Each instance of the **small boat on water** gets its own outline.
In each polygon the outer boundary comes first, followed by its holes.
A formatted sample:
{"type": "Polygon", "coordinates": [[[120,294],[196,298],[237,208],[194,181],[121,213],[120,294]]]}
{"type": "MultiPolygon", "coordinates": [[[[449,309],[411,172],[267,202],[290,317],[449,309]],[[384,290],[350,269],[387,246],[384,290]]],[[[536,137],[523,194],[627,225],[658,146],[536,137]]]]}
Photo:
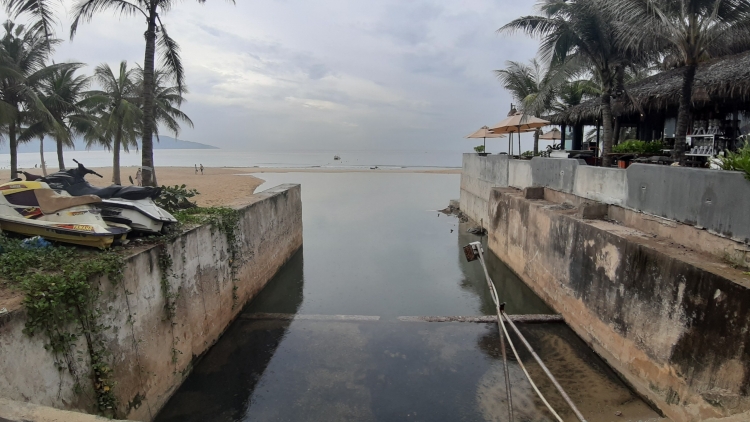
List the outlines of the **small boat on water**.
{"type": "Polygon", "coordinates": [[[341,160],[341,157],[339,155],[335,155],[334,158],[334,160],[341,160]]]}
{"type": "Polygon", "coordinates": [[[0,230],[11,232],[29,236],[41,236],[49,240],[99,248],[107,248],[117,241],[124,241],[131,228],[118,224],[108,224],[101,218],[100,211],[92,205],[102,201],[96,195],[71,196],[64,192],[58,193],[43,182],[33,181],[14,181],[0,185],[0,230]]]}

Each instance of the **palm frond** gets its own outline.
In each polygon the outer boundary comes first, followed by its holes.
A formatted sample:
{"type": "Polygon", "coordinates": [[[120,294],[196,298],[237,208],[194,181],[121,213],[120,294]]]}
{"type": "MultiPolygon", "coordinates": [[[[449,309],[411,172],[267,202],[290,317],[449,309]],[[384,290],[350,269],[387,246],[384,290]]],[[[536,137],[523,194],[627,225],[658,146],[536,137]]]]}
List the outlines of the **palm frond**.
{"type": "Polygon", "coordinates": [[[179,45],[168,34],[165,26],[161,23],[160,28],[161,30],[157,39],[157,46],[162,57],[162,66],[167,69],[176,82],[179,91],[182,92],[185,84],[184,70],[179,53],[179,45]]]}
{"type": "Polygon", "coordinates": [[[110,10],[122,16],[132,16],[140,14],[148,19],[148,15],[139,5],[145,5],[143,0],[138,0],[138,5],[125,0],[80,0],[73,8],[74,19],[70,29],[70,38],[72,39],[77,31],[80,22],[90,22],[95,14],[106,10],[110,10]]]}
{"type": "Polygon", "coordinates": [[[36,21],[32,25],[32,30],[39,30],[44,33],[44,37],[50,47],[52,46],[49,44],[54,37],[54,25],[58,22],[55,16],[54,9],[51,4],[51,0],[6,0],[4,1],[8,15],[14,18],[26,14],[36,21]]]}

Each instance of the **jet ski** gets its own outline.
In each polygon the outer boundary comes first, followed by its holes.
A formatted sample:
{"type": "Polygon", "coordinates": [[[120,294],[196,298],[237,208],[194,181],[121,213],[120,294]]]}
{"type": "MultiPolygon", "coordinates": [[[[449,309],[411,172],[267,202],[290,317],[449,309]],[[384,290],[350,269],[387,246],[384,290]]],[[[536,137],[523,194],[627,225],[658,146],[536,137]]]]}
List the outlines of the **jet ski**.
{"type": "Polygon", "coordinates": [[[94,205],[100,203],[101,199],[93,195],[73,197],[65,193],[57,193],[44,182],[34,181],[14,181],[0,185],[0,229],[29,236],[41,236],[49,240],[106,249],[115,242],[125,241],[129,228],[118,225],[109,225],[102,218],[99,210],[94,205]]]}
{"type": "Polygon", "coordinates": [[[101,214],[106,222],[129,225],[136,232],[159,233],[165,225],[178,222],[172,215],[155,204],[153,199],[159,197],[162,188],[112,185],[104,188],[95,187],[85,180],[85,175],[92,174],[102,178],[103,176],[88,168],[74,159],[78,167],[54,173],[41,179],[47,183],[53,189],[65,191],[73,196],[96,195],[103,200],[95,205],[101,210],[101,214]]]}

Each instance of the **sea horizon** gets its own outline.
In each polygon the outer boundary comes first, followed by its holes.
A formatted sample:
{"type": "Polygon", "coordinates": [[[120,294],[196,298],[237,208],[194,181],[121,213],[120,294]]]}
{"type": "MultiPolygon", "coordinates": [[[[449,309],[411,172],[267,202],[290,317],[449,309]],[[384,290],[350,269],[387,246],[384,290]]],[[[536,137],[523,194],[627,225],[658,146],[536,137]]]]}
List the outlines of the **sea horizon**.
{"type": "MultiPolygon", "coordinates": [[[[384,168],[461,168],[463,151],[415,151],[403,150],[381,151],[368,150],[350,151],[255,151],[224,149],[179,149],[177,150],[154,150],[154,159],[156,167],[190,167],[201,164],[205,167],[270,168],[319,168],[357,169],[375,167],[384,168]],[[336,160],[334,156],[339,156],[341,160],[336,160]]],[[[67,167],[75,165],[74,158],[91,168],[112,166],[112,152],[106,151],[69,150],[64,152],[65,163],[67,167]]],[[[18,158],[18,169],[40,168],[40,153],[19,153],[18,158]]],[[[121,152],[120,163],[121,167],[133,167],[141,165],[141,155],[139,151],[121,152]]],[[[47,168],[57,169],[57,157],[55,153],[44,153],[47,168]]],[[[8,169],[10,165],[10,154],[0,154],[0,169],[8,169]]]]}

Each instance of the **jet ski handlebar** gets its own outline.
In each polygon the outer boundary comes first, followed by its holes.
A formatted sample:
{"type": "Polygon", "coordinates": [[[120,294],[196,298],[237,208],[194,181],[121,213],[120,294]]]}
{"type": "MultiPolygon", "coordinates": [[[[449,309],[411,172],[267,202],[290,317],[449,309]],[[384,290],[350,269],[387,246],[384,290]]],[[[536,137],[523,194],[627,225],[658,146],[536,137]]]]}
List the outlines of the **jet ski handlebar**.
{"type": "Polygon", "coordinates": [[[103,178],[103,176],[94,171],[87,168],[81,163],[79,162],[75,159],[72,160],[76,163],[77,163],[79,171],[83,174],[81,175],[89,174],[93,174],[101,178],[103,178]]]}

